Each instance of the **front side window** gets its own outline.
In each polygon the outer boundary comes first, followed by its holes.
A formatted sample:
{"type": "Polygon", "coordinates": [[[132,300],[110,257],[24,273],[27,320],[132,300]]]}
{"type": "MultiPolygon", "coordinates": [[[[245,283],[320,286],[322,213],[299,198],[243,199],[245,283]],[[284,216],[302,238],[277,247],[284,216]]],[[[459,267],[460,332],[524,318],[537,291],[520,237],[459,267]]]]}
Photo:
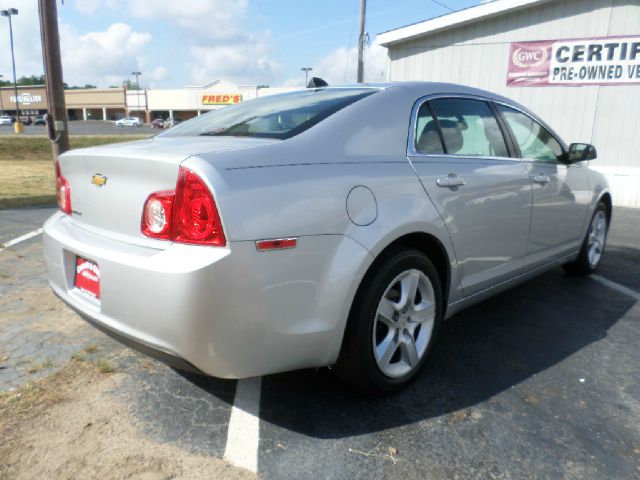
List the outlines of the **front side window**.
{"type": "Polygon", "coordinates": [[[446,154],[459,155],[499,157],[509,157],[509,153],[503,136],[498,123],[487,103],[480,100],[451,98],[433,100],[429,102],[432,110],[437,119],[444,141],[446,154]]]}
{"type": "Polygon", "coordinates": [[[371,88],[328,88],[326,89],[310,89],[284,94],[263,97],[220,109],[200,116],[171,129],[160,135],[164,137],[177,136],[234,136],[285,139],[290,138],[308,129],[334,113],[363,98],[379,91],[371,88]]]}
{"type": "Polygon", "coordinates": [[[510,128],[520,149],[522,158],[543,161],[560,161],[563,156],[563,150],[561,145],[549,131],[530,117],[523,113],[503,105],[496,105],[510,128]]]}

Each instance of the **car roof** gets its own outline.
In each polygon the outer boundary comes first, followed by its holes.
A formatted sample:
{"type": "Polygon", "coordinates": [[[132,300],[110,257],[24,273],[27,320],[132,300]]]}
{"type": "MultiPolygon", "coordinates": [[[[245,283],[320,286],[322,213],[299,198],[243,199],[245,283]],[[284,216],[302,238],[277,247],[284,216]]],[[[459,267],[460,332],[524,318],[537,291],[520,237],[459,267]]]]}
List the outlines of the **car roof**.
{"type": "Polygon", "coordinates": [[[442,82],[418,81],[399,81],[397,82],[386,82],[360,83],[330,86],[324,88],[330,89],[339,88],[368,88],[380,90],[386,90],[390,89],[399,90],[403,90],[410,94],[414,94],[420,96],[424,96],[436,94],[462,94],[479,96],[503,101],[516,104],[514,101],[492,92],[461,84],[442,82]]]}
{"type": "Polygon", "coordinates": [[[512,105],[526,112],[537,120],[545,124],[547,128],[551,129],[539,116],[516,101],[493,92],[461,84],[442,82],[416,81],[400,81],[396,82],[360,83],[322,87],[327,89],[340,88],[362,88],[367,89],[403,91],[409,96],[417,98],[433,95],[445,94],[456,95],[469,95],[504,103],[508,105],[512,105]]]}

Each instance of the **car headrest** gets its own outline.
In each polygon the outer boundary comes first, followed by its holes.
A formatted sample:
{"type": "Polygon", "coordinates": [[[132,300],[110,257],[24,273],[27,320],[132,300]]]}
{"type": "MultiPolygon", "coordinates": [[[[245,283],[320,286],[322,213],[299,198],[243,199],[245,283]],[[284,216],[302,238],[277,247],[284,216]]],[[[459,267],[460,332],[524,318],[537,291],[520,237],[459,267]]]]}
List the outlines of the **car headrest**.
{"type": "Polygon", "coordinates": [[[429,121],[423,129],[416,146],[418,152],[427,154],[432,153],[443,153],[443,148],[437,129],[437,127],[434,121],[429,121]]]}
{"type": "Polygon", "coordinates": [[[440,125],[447,149],[447,153],[452,154],[456,154],[462,149],[464,141],[463,139],[462,130],[458,122],[450,120],[439,120],[440,125]]]}

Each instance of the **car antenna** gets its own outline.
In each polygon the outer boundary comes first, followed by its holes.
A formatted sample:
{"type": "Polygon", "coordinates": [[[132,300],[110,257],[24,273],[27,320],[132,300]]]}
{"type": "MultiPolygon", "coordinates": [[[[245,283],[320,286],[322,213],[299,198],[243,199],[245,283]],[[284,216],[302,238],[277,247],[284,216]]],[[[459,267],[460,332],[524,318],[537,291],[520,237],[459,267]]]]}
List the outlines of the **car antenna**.
{"type": "Polygon", "coordinates": [[[320,78],[316,77],[312,77],[308,83],[306,88],[317,88],[326,87],[330,85],[324,80],[320,78]]]}

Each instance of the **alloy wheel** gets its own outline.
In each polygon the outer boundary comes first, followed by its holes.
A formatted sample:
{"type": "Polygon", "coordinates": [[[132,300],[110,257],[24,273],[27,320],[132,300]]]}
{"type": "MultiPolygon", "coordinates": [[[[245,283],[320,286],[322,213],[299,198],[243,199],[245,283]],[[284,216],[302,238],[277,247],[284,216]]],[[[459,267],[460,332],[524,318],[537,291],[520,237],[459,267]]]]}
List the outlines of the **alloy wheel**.
{"type": "Polygon", "coordinates": [[[591,223],[588,238],[588,260],[591,268],[595,268],[599,263],[603,253],[606,239],[607,222],[605,213],[601,210],[598,210],[594,216],[591,223]]]}
{"type": "Polygon", "coordinates": [[[373,327],[373,353],[378,367],[383,374],[389,377],[396,378],[407,375],[418,366],[426,351],[433,332],[436,310],[434,288],[426,274],[420,270],[411,269],[403,272],[393,279],[386,289],[379,303],[375,316],[373,327]]]}

